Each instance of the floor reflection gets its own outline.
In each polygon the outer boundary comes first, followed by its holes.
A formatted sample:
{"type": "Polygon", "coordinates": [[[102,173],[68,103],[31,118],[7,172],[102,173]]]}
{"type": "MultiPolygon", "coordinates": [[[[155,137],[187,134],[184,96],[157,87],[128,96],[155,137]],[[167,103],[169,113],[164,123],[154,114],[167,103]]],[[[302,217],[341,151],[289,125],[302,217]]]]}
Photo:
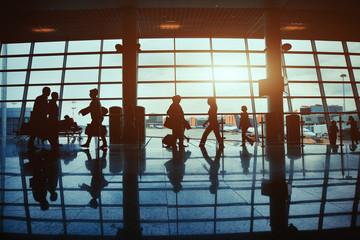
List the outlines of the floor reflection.
{"type": "Polygon", "coordinates": [[[14,236],[32,236],[65,237],[72,238],[90,236],[101,238],[112,237],[116,239],[139,239],[143,237],[177,237],[195,235],[211,237],[233,235],[250,236],[254,234],[286,233],[287,234],[315,232],[319,233],[328,230],[358,230],[360,225],[359,200],[360,191],[359,150],[347,145],[334,148],[327,145],[319,145],[262,147],[258,145],[241,147],[238,142],[227,141],[225,149],[218,149],[215,141],[209,140],[205,148],[199,148],[196,140],[191,140],[187,148],[173,151],[162,147],[161,139],[148,139],[146,148],[139,149],[138,146],[111,146],[107,151],[97,150],[94,144],[89,150],[83,150],[75,143],[65,144],[56,153],[45,147],[32,151],[21,145],[2,141],[1,162],[1,235],[14,236]]]}

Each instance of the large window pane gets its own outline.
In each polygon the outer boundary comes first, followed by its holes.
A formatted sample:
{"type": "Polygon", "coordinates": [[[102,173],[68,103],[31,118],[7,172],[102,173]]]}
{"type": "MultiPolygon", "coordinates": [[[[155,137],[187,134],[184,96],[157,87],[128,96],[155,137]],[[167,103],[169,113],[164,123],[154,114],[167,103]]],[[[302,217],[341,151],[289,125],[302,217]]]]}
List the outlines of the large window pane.
{"type": "Polygon", "coordinates": [[[27,69],[28,62],[29,58],[27,57],[11,57],[7,58],[4,58],[0,59],[0,64],[1,62],[0,68],[3,70],[25,69],[27,69]]]}
{"type": "Polygon", "coordinates": [[[36,42],[34,48],[34,53],[37,54],[56,53],[63,53],[65,49],[65,42],[36,42]]]}
{"type": "Polygon", "coordinates": [[[17,72],[8,72],[0,73],[1,84],[5,84],[5,82],[2,82],[6,80],[7,82],[7,84],[25,84],[26,72],[24,71],[21,71],[17,72]]]}
{"type": "Polygon", "coordinates": [[[251,111],[252,113],[251,100],[249,99],[219,99],[218,97],[217,101],[218,109],[218,113],[240,113],[241,111],[241,106],[243,105],[247,106],[249,114],[251,111]]]}
{"type": "Polygon", "coordinates": [[[214,79],[217,80],[237,80],[244,81],[249,80],[248,70],[247,68],[227,67],[215,67],[214,70],[214,79]]]}
{"type": "Polygon", "coordinates": [[[348,84],[344,84],[330,83],[328,84],[324,83],[324,88],[326,97],[327,96],[352,96],[353,94],[351,86],[348,82],[348,84]]]}
{"type": "Polygon", "coordinates": [[[318,57],[319,61],[319,65],[322,66],[346,66],[345,56],[343,55],[323,55],[319,54],[318,57]]]}
{"type": "Polygon", "coordinates": [[[342,106],[343,106],[344,111],[347,111],[356,112],[356,107],[354,99],[332,98],[327,98],[327,102],[328,106],[332,105],[337,106],[335,105],[342,106]],[[345,108],[344,106],[345,103],[345,108]]]}
{"type": "Polygon", "coordinates": [[[265,65],[266,63],[265,54],[263,53],[251,53],[249,54],[250,60],[250,64],[253,65],[265,65]]]}
{"type": "Polygon", "coordinates": [[[118,81],[116,82],[122,81],[122,69],[102,69],[101,72],[101,82],[113,82],[118,81]]]}
{"type": "Polygon", "coordinates": [[[316,40],[315,42],[316,46],[316,50],[319,52],[343,52],[343,50],[342,43],[339,41],[320,41],[316,40]]]}
{"type": "Polygon", "coordinates": [[[314,57],[312,54],[284,54],[285,64],[289,66],[315,66],[314,57]]]}
{"type": "Polygon", "coordinates": [[[321,74],[323,82],[324,81],[342,81],[349,82],[348,71],[347,69],[321,69],[321,74]],[[346,76],[345,78],[341,77],[342,74],[345,74],[346,76]]]}
{"type": "Polygon", "coordinates": [[[226,96],[250,96],[250,87],[249,83],[240,83],[236,82],[230,83],[226,83],[216,82],[215,85],[216,95],[217,97],[226,96]]]}
{"type": "Polygon", "coordinates": [[[256,80],[265,79],[266,77],[266,69],[264,68],[251,68],[251,74],[252,80],[256,80]]]}
{"type": "Polygon", "coordinates": [[[351,56],[350,54],[350,58],[352,67],[360,67],[360,56],[351,56]]]}
{"type": "Polygon", "coordinates": [[[245,50],[245,44],[244,39],[233,39],[217,38],[213,38],[212,41],[212,49],[215,50],[245,50]]]}
{"type": "Polygon", "coordinates": [[[8,44],[3,44],[1,50],[1,55],[12,55],[25,54],[29,54],[30,50],[30,43],[10,43],[8,44]]]}
{"type": "Polygon", "coordinates": [[[141,81],[173,81],[174,79],[174,68],[138,68],[138,80],[141,81]]]}
{"type": "Polygon", "coordinates": [[[214,65],[246,65],[247,63],[246,58],[246,54],[244,53],[213,53],[214,65]]]}
{"type": "Polygon", "coordinates": [[[293,96],[320,96],[320,92],[318,83],[289,83],[290,95],[293,96]]]}
{"type": "Polygon", "coordinates": [[[288,80],[299,81],[317,81],[317,76],[316,69],[314,68],[286,68],[286,72],[287,74],[288,80]]]}
{"type": "Polygon", "coordinates": [[[102,59],[102,66],[122,66],[122,54],[103,54],[102,59]]]}
{"type": "Polygon", "coordinates": [[[178,50],[210,50],[210,39],[208,38],[176,38],[175,41],[175,49],[178,50]]]}
{"type": "Polygon", "coordinates": [[[110,52],[116,51],[115,45],[118,44],[122,44],[122,39],[109,39],[107,40],[103,40],[103,51],[110,52]]]}
{"type": "Polygon", "coordinates": [[[98,70],[96,69],[84,69],[80,70],[66,70],[65,75],[65,83],[85,82],[98,82],[98,70]]]}
{"type": "Polygon", "coordinates": [[[347,42],[348,50],[351,53],[360,53],[360,42],[347,42]]]}
{"type": "Polygon", "coordinates": [[[69,55],[67,58],[67,67],[95,67],[99,66],[99,56],[97,53],[96,55],[92,54],[90,55],[69,55]]]}
{"type": "Polygon", "coordinates": [[[175,95],[175,86],[173,83],[169,83],[145,84],[140,84],[142,83],[138,84],[138,96],[139,98],[144,97],[171,97],[175,95]]]}
{"type": "Polygon", "coordinates": [[[139,66],[146,65],[173,65],[174,63],[174,57],[173,53],[140,53],[139,56],[139,66]]]}
{"type": "Polygon", "coordinates": [[[43,56],[39,57],[33,57],[32,66],[33,69],[42,68],[62,68],[63,66],[63,56],[43,56]]]}
{"type": "Polygon", "coordinates": [[[140,48],[142,51],[151,50],[174,50],[174,39],[170,38],[162,38],[158,39],[139,39],[139,42],[141,46],[140,48]]]}
{"type": "MultiPolygon", "coordinates": [[[[207,113],[209,109],[209,105],[207,103],[207,99],[205,98],[203,99],[182,99],[180,103],[181,107],[182,106],[184,113],[188,113],[186,114],[193,113],[207,113]]],[[[207,116],[199,116],[199,118],[203,117],[207,120],[207,116]]],[[[187,115],[186,118],[188,118],[187,115]]],[[[219,113],[219,108],[218,111],[219,113]]]]}
{"type": "Polygon", "coordinates": [[[64,87],[64,91],[63,98],[66,99],[72,99],[76,98],[83,99],[90,99],[89,92],[92,89],[97,88],[97,84],[88,84],[84,85],[65,85],[64,87]]]}
{"type": "MultiPolygon", "coordinates": [[[[255,101],[255,109],[257,113],[267,113],[268,111],[268,100],[265,98],[256,98],[255,101]]],[[[249,107],[248,108],[249,110],[249,107]]]]}
{"type": "Polygon", "coordinates": [[[87,40],[83,41],[69,41],[68,52],[93,52],[100,51],[100,40],[87,40]]]}
{"type": "MultiPolygon", "coordinates": [[[[306,107],[314,106],[316,105],[321,106],[321,111],[323,111],[322,104],[322,102],[320,98],[292,98],[291,100],[293,111],[301,112],[301,108],[306,107]]],[[[317,111],[318,113],[318,110],[317,111]]]]}
{"type": "Polygon", "coordinates": [[[62,71],[60,70],[56,70],[54,71],[32,71],[30,75],[30,84],[38,84],[55,83],[59,83],[60,85],[61,81],[62,71]]]}
{"type": "Polygon", "coordinates": [[[100,88],[100,95],[98,95],[102,98],[121,98],[122,96],[122,84],[102,84],[100,88]]]}
{"type": "Polygon", "coordinates": [[[356,69],[353,70],[355,81],[360,81],[360,70],[356,69]]]}
{"type": "Polygon", "coordinates": [[[291,48],[289,51],[312,51],[311,41],[309,40],[282,40],[282,44],[288,43],[291,44],[292,47],[291,48]]]}
{"type": "Polygon", "coordinates": [[[211,57],[210,53],[176,53],[176,64],[179,65],[210,65],[211,63],[211,57]]]}
{"type": "Polygon", "coordinates": [[[212,69],[209,67],[203,67],[199,68],[193,67],[180,67],[176,68],[176,74],[177,80],[212,80],[212,69]]]}
{"type": "MultiPolygon", "coordinates": [[[[144,107],[145,109],[145,113],[148,114],[165,114],[172,103],[172,100],[170,99],[157,99],[145,100],[139,99],[138,101],[138,105],[144,107]]],[[[182,102],[180,102],[180,105],[182,105],[182,102]]]]}
{"type": "Polygon", "coordinates": [[[265,40],[263,39],[248,39],[248,46],[249,50],[257,50],[264,51],[265,49],[265,40]]]}
{"type": "MultiPolygon", "coordinates": [[[[42,95],[42,90],[44,86],[29,86],[28,91],[28,92],[27,100],[35,100],[38,96],[42,95]]],[[[57,92],[59,95],[60,91],[60,86],[49,86],[51,92],[57,92]]],[[[50,101],[51,96],[50,94],[49,99],[50,101]]]]}
{"type": "MultiPolygon", "coordinates": [[[[14,100],[22,100],[23,96],[24,88],[23,86],[19,87],[6,87],[7,94],[7,98],[5,100],[13,101],[14,100]]],[[[1,89],[2,91],[2,88],[1,89]]]]}
{"type": "Polygon", "coordinates": [[[212,83],[177,83],[176,87],[177,89],[177,94],[181,96],[185,97],[194,96],[192,97],[201,96],[205,96],[210,97],[208,96],[213,96],[213,87],[212,83]]]}

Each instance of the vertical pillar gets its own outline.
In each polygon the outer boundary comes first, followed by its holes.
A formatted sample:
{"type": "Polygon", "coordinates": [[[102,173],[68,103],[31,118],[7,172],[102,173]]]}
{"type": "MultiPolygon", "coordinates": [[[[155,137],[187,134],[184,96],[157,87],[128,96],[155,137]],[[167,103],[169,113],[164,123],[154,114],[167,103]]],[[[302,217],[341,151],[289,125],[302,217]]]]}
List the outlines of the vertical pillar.
{"type": "Polygon", "coordinates": [[[123,139],[124,143],[136,143],[135,124],[135,108],[137,104],[137,75],[138,53],[139,47],[137,35],[137,25],[136,16],[137,12],[136,8],[130,7],[124,9],[123,14],[123,104],[124,124],[123,139]]]}
{"type": "Polygon", "coordinates": [[[266,129],[267,155],[270,165],[270,171],[269,173],[271,190],[270,199],[270,223],[272,231],[275,235],[280,235],[284,233],[287,227],[287,217],[286,204],[287,194],[285,168],[284,131],[283,106],[283,98],[284,82],[282,74],[282,63],[281,56],[282,50],[281,46],[280,23],[280,9],[276,7],[276,1],[272,1],[269,3],[275,3],[266,9],[264,14],[265,26],[266,56],[266,64],[267,80],[271,88],[268,94],[268,109],[269,113],[266,116],[266,129]]]}
{"type": "Polygon", "coordinates": [[[267,130],[267,143],[270,145],[277,145],[284,142],[284,131],[283,108],[283,98],[284,82],[282,74],[281,47],[280,25],[279,8],[268,8],[265,12],[264,16],[265,22],[265,31],[266,53],[266,66],[267,80],[271,86],[271,90],[268,94],[268,106],[269,116],[266,117],[267,130]]]}

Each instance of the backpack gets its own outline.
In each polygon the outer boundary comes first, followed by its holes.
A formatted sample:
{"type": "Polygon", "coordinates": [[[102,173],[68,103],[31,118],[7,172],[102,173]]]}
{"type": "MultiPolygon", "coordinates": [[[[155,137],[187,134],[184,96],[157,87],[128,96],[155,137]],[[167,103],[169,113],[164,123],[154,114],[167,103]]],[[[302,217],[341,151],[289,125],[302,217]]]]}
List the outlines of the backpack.
{"type": "Polygon", "coordinates": [[[164,145],[162,146],[167,148],[175,145],[176,144],[176,140],[172,134],[168,134],[163,138],[162,142],[163,144],[164,145]]]}

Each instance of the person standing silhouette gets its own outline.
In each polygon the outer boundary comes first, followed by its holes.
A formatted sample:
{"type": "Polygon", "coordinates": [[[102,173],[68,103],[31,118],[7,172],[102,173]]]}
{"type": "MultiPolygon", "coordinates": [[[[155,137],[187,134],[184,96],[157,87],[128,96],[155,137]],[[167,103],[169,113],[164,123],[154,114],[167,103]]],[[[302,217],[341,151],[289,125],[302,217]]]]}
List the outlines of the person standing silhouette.
{"type": "Polygon", "coordinates": [[[336,124],[336,121],[334,120],[332,120],[331,123],[329,130],[329,137],[330,145],[332,146],[336,145],[337,134],[339,130],[336,124]]]}
{"type": "Polygon", "coordinates": [[[89,127],[89,131],[87,132],[88,136],[86,143],[82,145],[79,146],[83,147],[88,148],[92,138],[95,135],[100,135],[101,138],[103,142],[103,145],[99,147],[102,149],[107,148],[107,142],[105,137],[106,131],[103,132],[101,129],[102,125],[103,118],[102,108],[99,100],[97,96],[98,94],[98,90],[96,89],[91,89],[89,95],[92,100],[89,106],[79,111],[79,114],[81,114],[84,116],[90,113],[92,121],[88,127],[89,127]]]}
{"type": "Polygon", "coordinates": [[[220,136],[218,119],[217,118],[217,111],[218,109],[215,98],[211,97],[209,97],[207,101],[207,102],[210,107],[208,113],[209,116],[208,120],[203,124],[204,128],[208,122],[209,123],[208,127],[205,130],[203,134],[200,142],[199,147],[203,147],[204,146],[208,136],[209,135],[211,131],[213,131],[217,140],[219,144],[219,148],[224,148],[224,146],[222,140],[220,136]]]}
{"type": "Polygon", "coordinates": [[[49,87],[44,87],[42,90],[42,95],[38,96],[35,100],[32,113],[31,112],[30,124],[31,128],[30,135],[28,143],[28,148],[31,149],[35,149],[38,147],[35,147],[34,142],[36,137],[38,137],[44,139],[45,137],[47,125],[48,105],[48,95],[49,97],[51,91],[49,87]]]}
{"type": "Polygon", "coordinates": [[[175,140],[174,143],[175,145],[171,146],[176,148],[176,141],[179,140],[178,144],[180,149],[181,148],[185,147],[183,143],[185,126],[184,125],[184,121],[186,121],[184,117],[184,113],[182,108],[180,105],[181,98],[178,94],[172,97],[172,99],[173,103],[172,103],[167,111],[167,113],[172,123],[172,133],[175,140]]]}
{"type": "Polygon", "coordinates": [[[241,107],[242,113],[240,113],[240,120],[239,129],[241,129],[242,133],[242,145],[240,146],[245,146],[245,142],[248,141],[251,145],[251,146],[253,145],[253,141],[246,135],[246,133],[248,129],[251,125],[248,115],[247,111],[247,107],[244,105],[241,107]]]}
{"type": "Polygon", "coordinates": [[[57,103],[58,97],[58,93],[56,92],[52,92],[51,95],[52,98],[49,102],[49,109],[48,128],[49,126],[48,133],[48,137],[51,147],[51,149],[55,150],[56,149],[60,146],[59,143],[58,139],[59,123],[58,119],[59,113],[59,109],[57,103]]]}
{"type": "Polygon", "coordinates": [[[346,124],[346,125],[350,125],[350,133],[351,137],[352,145],[358,144],[358,133],[359,135],[358,130],[357,123],[353,117],[351,116],[349,116],[348,120],[346,124]]]}

